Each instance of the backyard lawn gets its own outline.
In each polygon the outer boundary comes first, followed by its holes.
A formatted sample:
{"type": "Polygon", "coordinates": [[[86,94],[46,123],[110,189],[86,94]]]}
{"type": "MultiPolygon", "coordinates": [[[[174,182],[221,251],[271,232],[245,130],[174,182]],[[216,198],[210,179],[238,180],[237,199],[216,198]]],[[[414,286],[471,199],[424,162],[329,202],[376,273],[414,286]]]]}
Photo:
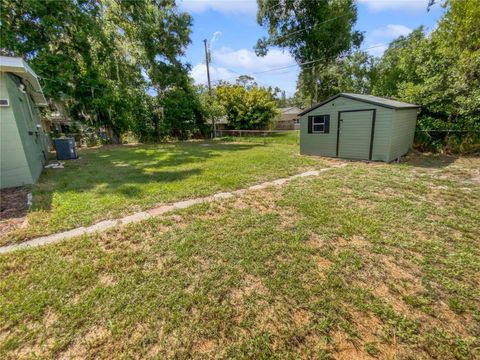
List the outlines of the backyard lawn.
{"type": "Polygon", "coordinates": [[[243,143],[233,142],[231,138],[221,142],[183,142],[151,145],[106,147],[80,151],[80,160],[65,162],[66,169],[46,169],[42,175],[38,184],[33,187],[33,206],[27,215],[27,221],[25,226],[1,235],[0,244],[12,243],[36,236],[48,234],[86,225],[147,209],[158,203],[209,195],[220,191],[237,189],[261,182],[296,173],[308,168],[313,168],[323,165],[318,159],[299,156],[296,141],[296,131],[273,137],[262,138],[240,139],[243,143]]]}
{"type": "MultiPolygon", "coordinates": [[[[287,185],[249,192],[244,196],[196,206],[98,234],[87,235],[58,244],[0,255],[0,357],[7,359],[30,358],[84,358],[233,359],[305,358],[314,359],[472,359],[480,357],[480,158],[429,157],[417,155],[404,164],[370,164],[356,162],[322,173],[319,177],[294,180],[287,185]]],[[[181,144],[83,152],[77,166],[84,165],[78,178],[70,168],[63,172],[49,172],[36,190],[36,199],[51,193],[47,190],[62,183],[67,190],[56,189],[51,200],[43,199],[44,204],[56,205],[43,212],[49,229],[58,229],[113,214],[113,209],[121,205],[122,211],[180,197],[195,196],[226,188],[240,187],[255,180],[278,177],[304,166],[317,166],[317,160],[297,157],[289,147],[251,147],[236,144],[208,146],[181,144]],[[85,201],[75,215],[89,214],[57,225],[54,221],[59,216],[57,199],[85,201]],[[125,168],[135,168],[139,177],[119,179],[110,174],[125,175],[125,168]],[[167,190],[162,191],[154,181],[160,173],[167,190]],[[78,180],[93,178],[88,187],[78,180]]]]}

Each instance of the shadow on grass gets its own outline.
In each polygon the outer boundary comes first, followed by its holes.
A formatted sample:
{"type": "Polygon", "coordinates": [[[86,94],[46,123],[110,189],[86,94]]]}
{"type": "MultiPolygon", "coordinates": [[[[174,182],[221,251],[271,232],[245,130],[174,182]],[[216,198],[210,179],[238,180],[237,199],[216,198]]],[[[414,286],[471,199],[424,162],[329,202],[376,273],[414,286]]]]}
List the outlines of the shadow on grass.
{"type": "Polygon", "coordinates": [[[459,157],[452,155],[438,154],[424,153],[417,151],[412,151],[406,156],[402,159],[402,163],[413,167],[432,168],[443,168],[448,166],[455,162],[459,157]]]}
{"type": "Polygon", "coordinates": [[[34,186],[34,202],[33,211],[43,210],[50,211],[54,193],[73,192],[88,192],[94,189],[96,195],[103,196],[111,194],[120,194],[130,198],[145,196],[141,186],[153,183],[173,183],[202,173],[202,164],[211,159],[220,156],[219,152],[231,152],[244,151],[262,145],[258,144],[232,144],[201,142],[199,143],[177,143],[153,144],[134,146],[109,146],[102,148],[89,149],[80,151],[80,160],[67,161],[65,169],[45,169],[38,184],[34,186]],[[172,166],[179,169],[167,169],[172,166]]]}

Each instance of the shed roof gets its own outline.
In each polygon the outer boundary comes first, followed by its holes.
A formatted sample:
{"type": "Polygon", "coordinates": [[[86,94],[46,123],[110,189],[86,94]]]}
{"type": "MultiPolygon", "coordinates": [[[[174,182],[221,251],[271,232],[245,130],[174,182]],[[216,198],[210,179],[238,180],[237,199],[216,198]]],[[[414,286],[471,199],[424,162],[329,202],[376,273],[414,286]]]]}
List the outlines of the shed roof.
{"type": "Polygon", "coordinates": [[[336,95],[329,98],[324,101],[317,104],[299,114],[299,115],[303,115],[331,101],[339,97],[342,97],[376,105],[392,109],[408,109],[419,108],[420,106],[418,105],[407,103],[385,98],[369,95],[349,93],[340,93],[336,95]]]}
{"type": "Polygon", "coordinates": [[[31,96],[34,103],[39,106],[47,106],[47,102],[44,95],[36,74],[24,60],[20,57],[0,56],[0,72],[5,72],[12,73],[20,77],[24,82],[26,89],[31,96]]]}

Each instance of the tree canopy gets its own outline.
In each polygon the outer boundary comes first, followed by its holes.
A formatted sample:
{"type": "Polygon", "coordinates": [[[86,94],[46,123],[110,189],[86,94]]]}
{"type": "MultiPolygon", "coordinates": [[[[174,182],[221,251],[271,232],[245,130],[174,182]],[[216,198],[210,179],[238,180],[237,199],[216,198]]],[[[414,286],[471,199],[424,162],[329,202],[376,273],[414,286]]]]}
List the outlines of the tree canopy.
{"type": "Polygon", "coordinates": [[[419,135],[423,137],[421,141],[429,148],[437,148],[447,144],[450,148],[462,151],[479,150],[480,114],[480,33],[478,25],[480,21],[480,8],[476,0],[450,0],[445,3],[447,10],[439,22],[438,26],[430,35],[426,35],[424,29],[420,27],[407,36],[399,38],[392,42],[378,63],[376,77],[372,91],[375,95],[391,97],[421,105],[422,111],[418,120],[418,130],[432,130],[419,135]],[[449,136],[447,130],[456,136],[449,136]]]}
{"type": "Polygon", "coordinates": [[[238,84],[234,85],[224,83],[216,88],[216,95],[218,103],[224,108],[227,119],[229,125],[235,129],[266,129],[274,119],[277,114],[277,106],[274,98],[272,92],[268,89],[256,86],[249,86],[245,87],[238,84]]]}
{"type": "MultiPolygon", "coordinates": [[[[66,100],[72,116],[91,125],[109,127],[118,137],[127,130],[149,129],[148,123],[152,123],[151,129],[158,132],[166,126],[159,126],[160,119],[158,109],[163,104],[169,104],[170,91],[192,94],[189,88],[188,69],[179,59],[190,40],[191,16],[178,10],[174,0],[70,0],[56,1],[16,0],[10,1],[2,0],[0,39],[1,51],[5,54],[25,57],[41,78],[45,93],[48,97],[66,100]]],[[[171,119],[165,122],[175,128],[185,128],[182,124],[172,124],[177,120],[171,119]]],[[[179,121],[186,121],[182,116],[179,121]]]]}
{"type": "Polygon", "coordinates": [[[362,33],[352,30],[357,18],[356,6],[354,0],[342,0],[336,1],[320,0],[316,1],[304,0],[258,0],[258,8],[257,19],[259,24],[267,28],[269,36],[258,40],[256,47],[257,55],[266,55],[269,47],[274,46],[286,49],[290,52],[297,62],[308,66],[302,67],[300,76],[302,80],[304,91],[314,102],[319,100],[318,87],[323,85],[324,80],[320,73],[322,68],[327,67],[341,55],[348,53],[351,49],[359,46],[363,39],[362,33]]]}

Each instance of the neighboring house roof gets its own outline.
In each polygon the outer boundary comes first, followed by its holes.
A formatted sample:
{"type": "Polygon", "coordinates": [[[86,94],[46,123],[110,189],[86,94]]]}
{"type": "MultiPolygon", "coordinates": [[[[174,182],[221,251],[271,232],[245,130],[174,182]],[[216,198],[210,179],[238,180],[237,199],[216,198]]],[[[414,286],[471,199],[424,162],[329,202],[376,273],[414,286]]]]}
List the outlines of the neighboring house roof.
{"type": "Polygon", "coordinates": [[[302,109],[301,109],[297,107],[293,106],[294,107],[286,107],[277,109],[282,113],[280,114],[298,114],[302,112],[302,109]]]}
{"type": "Polygon", "coordinates": [[[26,89],[31,96],[34,103],[38,106],[46,106],[48,105],[44,95],[42,91],[41,86],[38,80],[38,77],[35,73],[23,59],[19,57],[0,56],[0,72],[5,72],[12,73],[16,75],[22,79],[26,87],[26,89]]]}
{"type": "MultiPolygon", "coordinates": [[[[220,117],[215,119],[215,124],[223,124],[227,125],[228,123],[227,117],[225,116],[220,117]]],[[[211,118],[210,121],[211,125],[213,122],[213,121],[211,118]]]]}
{"type": "Polygon", "coordinates": [[[376,105],[392,109],[408,109],[419,108],[420,106],[418,105],[407,103],[385,98],[369,95],[358,94],[350,93],[340,93],[336,95],[329,98],[324,101],[317,104],[299,114],[301,116],[339,97],[342,97],[376,105]]]}

